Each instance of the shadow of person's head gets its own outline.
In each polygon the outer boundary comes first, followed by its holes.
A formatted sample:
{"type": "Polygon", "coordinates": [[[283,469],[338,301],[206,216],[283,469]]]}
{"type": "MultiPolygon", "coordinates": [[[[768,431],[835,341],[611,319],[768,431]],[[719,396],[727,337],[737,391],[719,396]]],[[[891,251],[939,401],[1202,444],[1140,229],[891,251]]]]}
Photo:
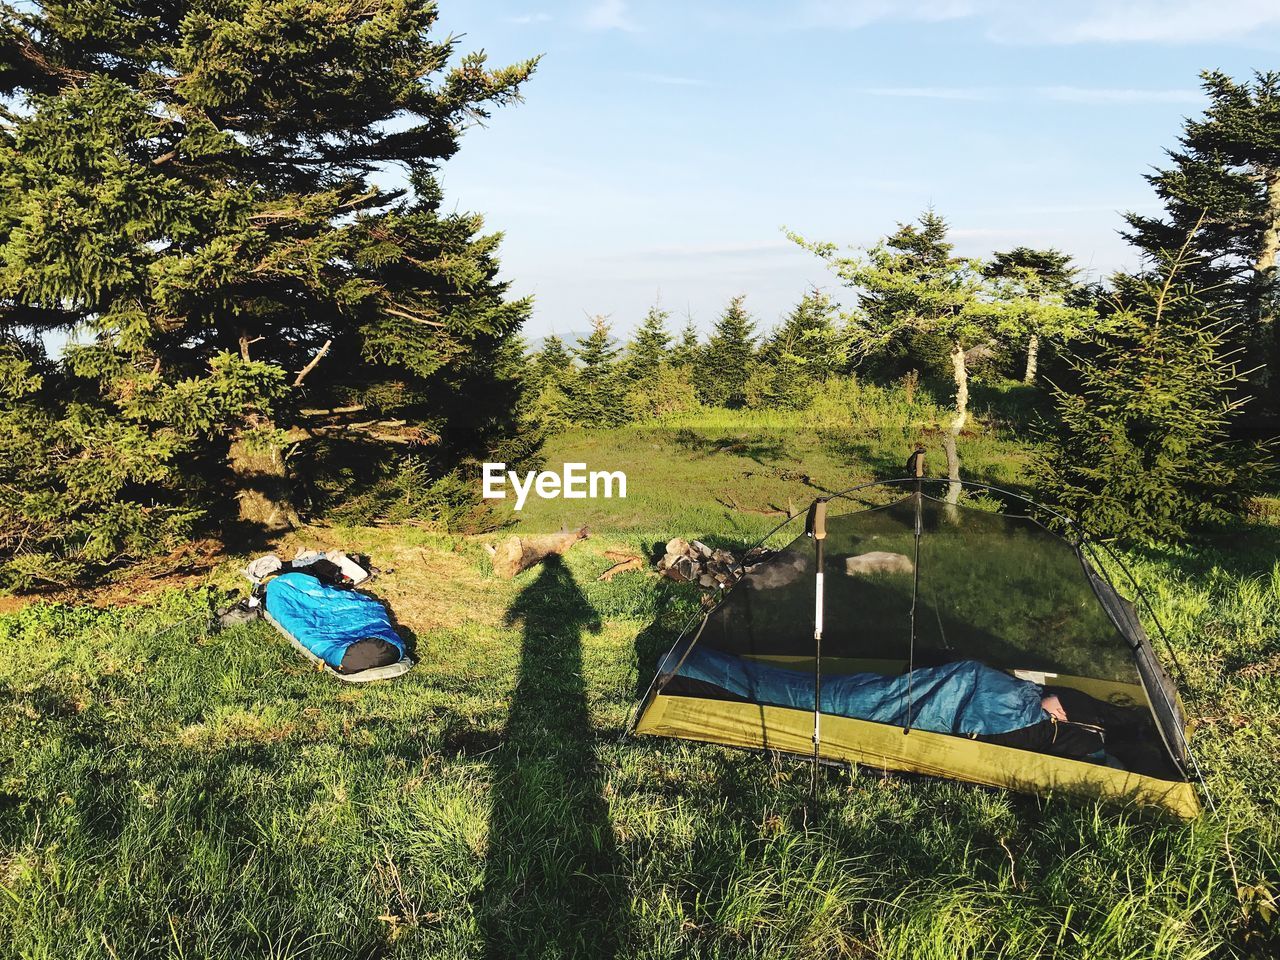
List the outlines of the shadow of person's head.
{"type": "Polygon", "coordinates": [[[536,634],[550,636],[570,634],[580,635],[583,630],[598,632],[602,625],[598,615],[573,576],[559,556],[553,555],[546,558],[540,565],[536,576],[520,590],[505,616],[505,624],[512,625],[522,622],[526,636],[536,634]]]}

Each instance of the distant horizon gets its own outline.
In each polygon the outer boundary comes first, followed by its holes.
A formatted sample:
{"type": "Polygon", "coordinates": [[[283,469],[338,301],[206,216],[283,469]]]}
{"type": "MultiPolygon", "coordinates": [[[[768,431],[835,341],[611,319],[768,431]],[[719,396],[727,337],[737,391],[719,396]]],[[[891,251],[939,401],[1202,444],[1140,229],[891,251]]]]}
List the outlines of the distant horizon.
{"type": "Polygon", "coordinates": [[[582,329],[591,315],[607,315],[620,338],[632,330],[656,301],[671,312],[677,330],[689,312],[705,334],[730,298],[742,293],[763,331],[775,324],[812,285],[839,296],[842,287],[817,259],[786,240],[784,226],[813,239],[864,247],[931,205],[949,221],[958,253],[977,257],[1018,245],[1060,248],[1092,279],[1138,264],[1139,257],[1120,237],[1123,211],[1158,212],[1160,206],[1145,178],[1175,144],[1185,119],[1203,108],[1198,72],[1216,68],[1241,79],[1280,62],[1280,6],[1248,0],[1107,3],[1091,0],[1071,5],[1003,0],[925,0],[902,9],[872,0],[803,0],[782,13],[772,4],[710,0],[693,3],[443,1],[442,28],[460,34],[459,52],[484,48],[495,65],[543,54],[522,103],[503,108],[464,137],[459,154],[440,169],[447,208],[484,214],[487,230],[504,232],[500,271],[515,296],[535,296],[526,338],[582,329]]]}

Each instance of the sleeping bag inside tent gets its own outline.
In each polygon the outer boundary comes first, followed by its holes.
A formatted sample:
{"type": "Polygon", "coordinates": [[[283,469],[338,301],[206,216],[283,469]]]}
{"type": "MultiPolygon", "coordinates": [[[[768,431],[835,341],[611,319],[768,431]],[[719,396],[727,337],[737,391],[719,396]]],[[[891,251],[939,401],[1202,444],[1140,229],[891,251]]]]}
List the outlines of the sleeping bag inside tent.
{"type": "Polygon", "coordinates": [[[1156,804],[1189,818],[1198,812],[1181,701],[1129,601],[1088,561],[1081,545],[1064,539],[1031,518],[952,505],[915,491],[885,506],[866,508],[843,497],[825,500],[825,538],[801,532],[768,560],[752,568],[665,656],[633,724],[636,733],[791,753],[886,770],[920,773],[1037,793],[1063,791],[1156,804]]]}
{"type": "Polygon", "coordinates": [[[303,569],[282,574],[266,581],[263,600],[264,616],[312,662],[342,679],[355,682],[390,678],[401,675],[412,667],[404,642],[392,623],[386,607],[374,597],[327,583],[303,569]]]}

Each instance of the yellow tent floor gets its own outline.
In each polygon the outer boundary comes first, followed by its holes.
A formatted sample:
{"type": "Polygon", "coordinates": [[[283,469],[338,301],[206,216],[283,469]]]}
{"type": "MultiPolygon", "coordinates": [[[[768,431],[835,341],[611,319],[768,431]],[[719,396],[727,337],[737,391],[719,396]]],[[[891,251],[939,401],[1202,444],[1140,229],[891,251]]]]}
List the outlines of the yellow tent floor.
{"type": "MultiPolygon", "coordinates": [[[[919,773],[1038,794],[1060,791],[1159,806],[1187,819],[1196,816],[1201,808],[1192,784],[1184,781],[1167,781],[1096,764],[916,729],[907,734],[899,727],[833,715],[822,714],[820,758],[855,763],[867,768],[919,773]]],[[[808,711],[740,702],[656,694],[637,722],[636,733],[807,755],[813,755],[813,714],[808,711]]]]}

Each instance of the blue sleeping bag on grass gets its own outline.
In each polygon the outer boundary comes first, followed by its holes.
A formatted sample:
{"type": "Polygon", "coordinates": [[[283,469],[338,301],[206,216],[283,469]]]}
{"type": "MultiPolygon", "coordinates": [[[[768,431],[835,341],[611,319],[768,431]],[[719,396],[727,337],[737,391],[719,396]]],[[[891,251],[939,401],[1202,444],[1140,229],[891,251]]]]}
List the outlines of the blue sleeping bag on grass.
{"type": "Polygon", "coordinates": [[[345,680],[382,679],[402,674],[412,666],[403,641],[393,625],[386,608],[379,600],[361,593],[329,585],[310,575],[296,571],[283,574],[266,582],[264,605],[267,619],[311,659],[345,680]]]}
{"type": "MultiPolygon", "coordinates": [[[[909,708],[911,728],[967,736],[1004,734],[1034,725],[1048,717],[1041,705],[1042,687],[970,659],[916,670],[893,677],[871,673],[823,676],[822,713],[907,727],[909,708]]],[[[699,646],[687,656],[677,675],[709,683],[750,701],[813,711],[815,696],[813,673],[786,669],[699,646]]],[[[679,657],[673,652],[670,667],[674,668],[679,657]]]]}

